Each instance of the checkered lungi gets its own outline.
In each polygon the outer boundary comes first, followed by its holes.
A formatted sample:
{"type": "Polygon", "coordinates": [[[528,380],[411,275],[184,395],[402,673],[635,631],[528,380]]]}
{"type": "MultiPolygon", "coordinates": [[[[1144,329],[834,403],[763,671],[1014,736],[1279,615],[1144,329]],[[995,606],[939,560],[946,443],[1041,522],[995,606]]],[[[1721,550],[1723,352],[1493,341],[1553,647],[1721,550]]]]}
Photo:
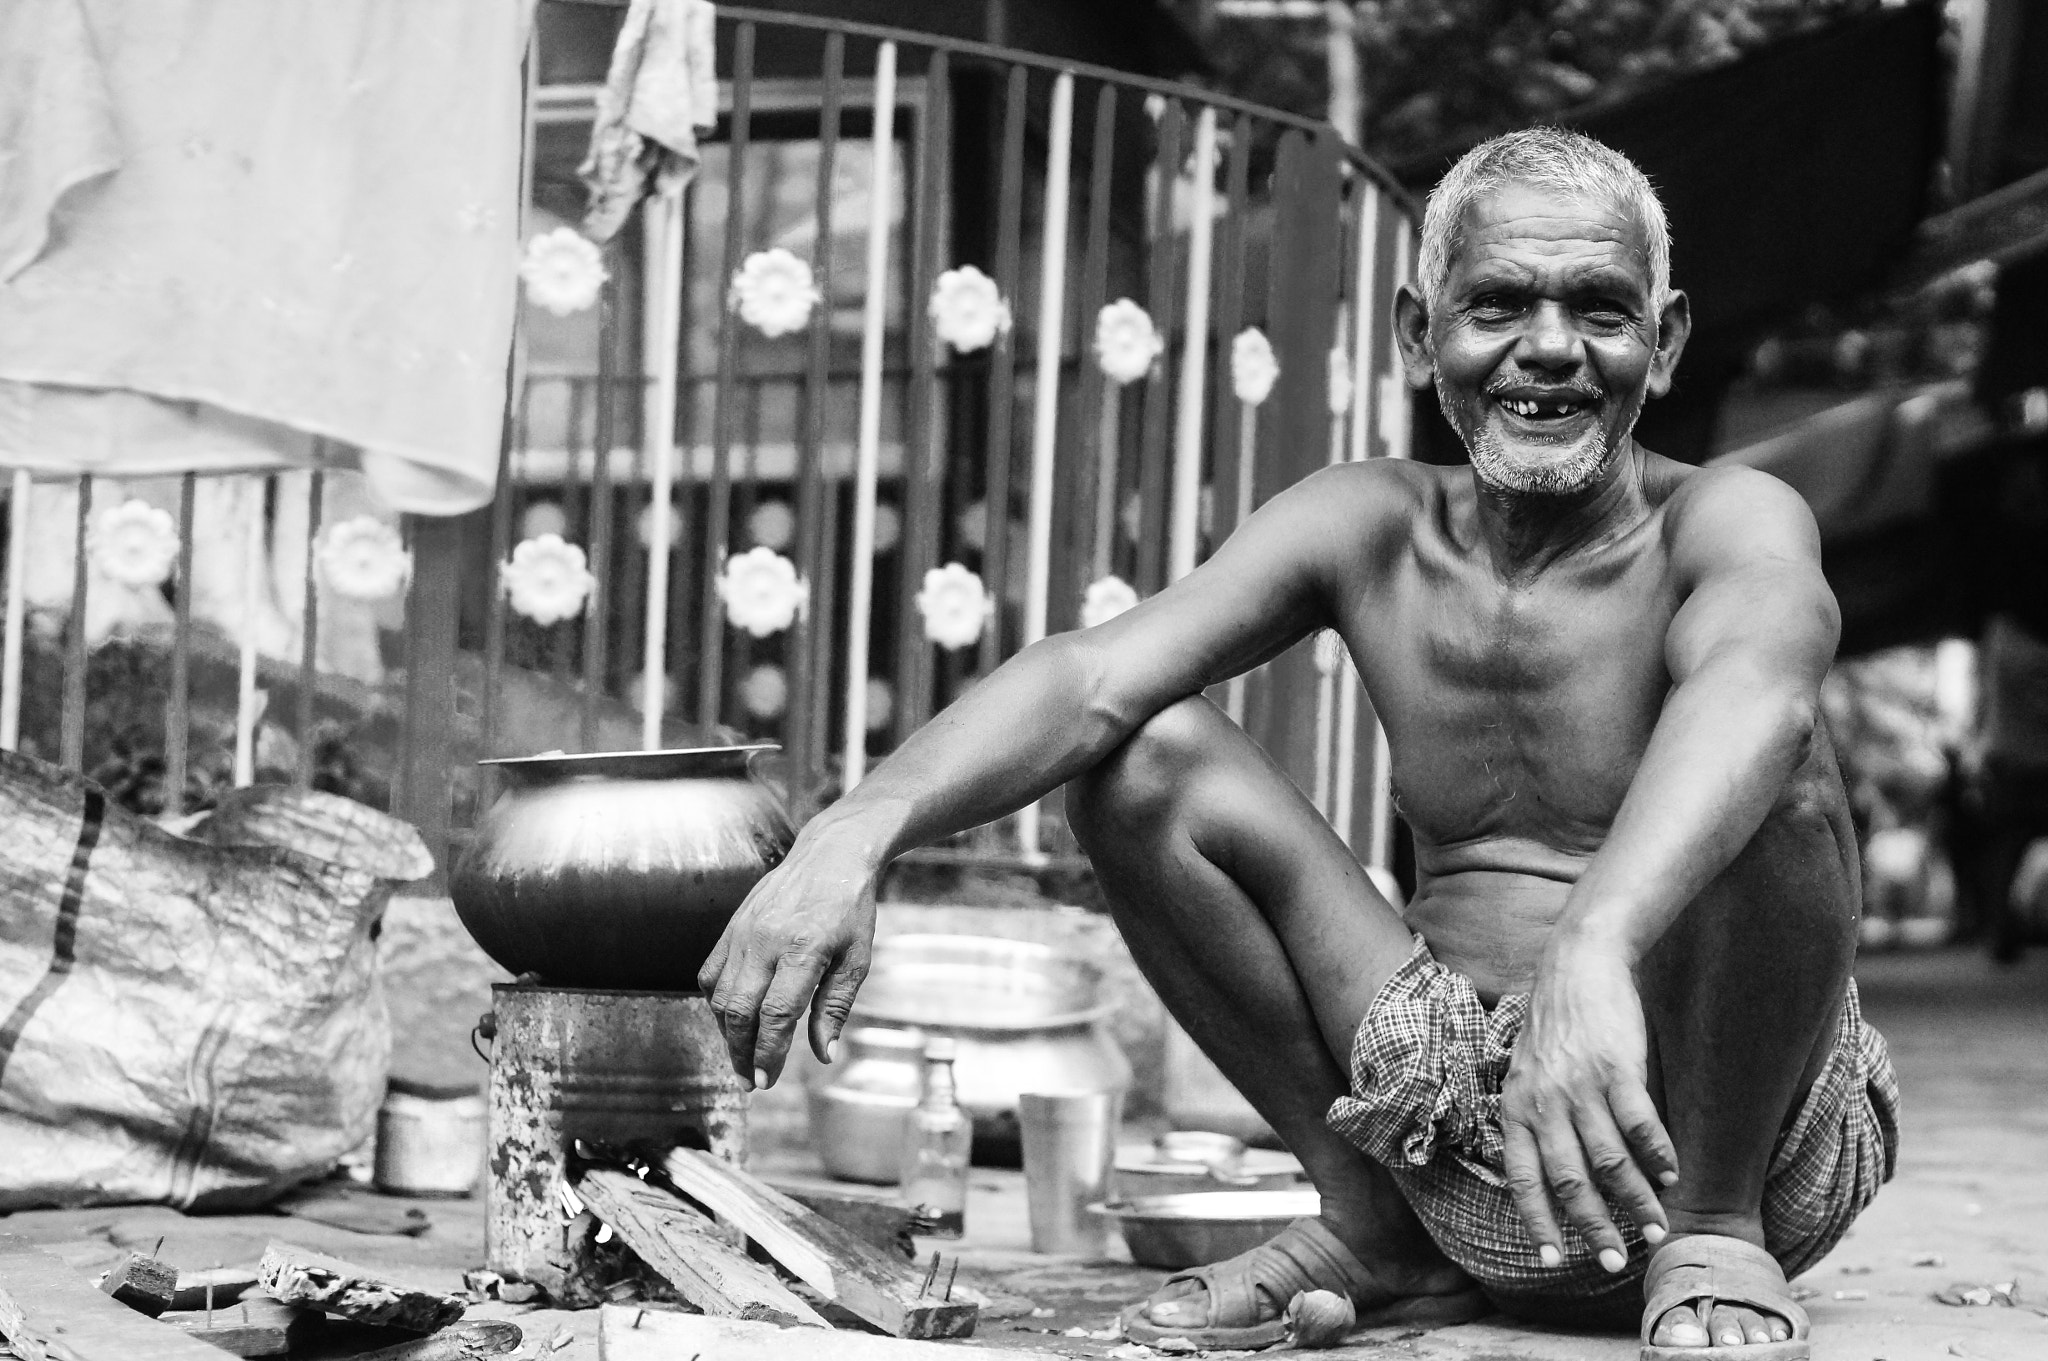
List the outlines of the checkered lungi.
{"type": "MultiPolygon", "coordinates": [[[[1608,1274],[1576,1232],[1566,1227],[1562,1265],[1544,1268],[1505,1187],[1500,1093],[1528,1007],[1527,995],[1505,995],[1489,1013],[1468,978],[1438,964],[1419,935],[1411,955],[1381,989],[1357,1031],[1352,1057],[1353,1094],[1335,1100],[1327,1115],[1329,1126],[1389,1169],[1438,1246],[1508,1312],[1558,1316],[1555,1304],[1571,1303],[1562,1316],[1631,1318],[1640,1308],[1640,1283],[1648,1255],[1632,1220],[1616,1207],[1612,1214],[1628,1245],[1631,1263],[1624,1273],[1608,1274]]],[[[1835,1046],[1794,1121],[1780,1134],[1769,1169],[1761,1208],[1768,1249],[1790,1277],[1811,1266],[1837,1243],[1895,1168],[1899,1096],[1885,1041],[1862,1017],[1853,980],[1847,988],[1835,1046]]]]}

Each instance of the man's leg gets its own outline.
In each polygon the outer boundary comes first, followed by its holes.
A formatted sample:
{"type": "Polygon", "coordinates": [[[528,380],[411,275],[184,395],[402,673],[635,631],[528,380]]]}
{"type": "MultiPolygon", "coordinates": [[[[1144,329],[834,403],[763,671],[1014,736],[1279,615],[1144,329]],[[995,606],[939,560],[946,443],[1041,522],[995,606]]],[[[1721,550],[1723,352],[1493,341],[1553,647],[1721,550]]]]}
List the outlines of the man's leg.
{"type": "MultiPolygon", "coordinates": [[[[1355,1255],[1393,1289],[1420,1295],[1466,1288],[1466,1278],[1438,1252],[1387,1172],[1330,1130],[1323,1121],[1330,1102],[1348,1091],[1347,1062],[1354,1031],[1379,988],[1411,952],[1412,935],[1334,832],[1256,744],[1207,701],[1196,697],[1165,710],[1067,792],[1067,810],[1130,950],[1171,1013],[1300,1159],[1322,1198],[1322,1220],[1355,1255]]],[[[1175,1327],[1201,1320],[1202,1301],[1154,1305],[1153,1321],[1175,1327]]]]}
{"type": "MultiPolygon", "coordinates": [[[[1855,841],[1830,754],[1822,751],[1732,865],[1683,913],[1645,959],[1639,973],[1650,1037],[1651,1081],[1679,1160],[1681,1180],[1662,1195],[1673,1237],[1698,1232],[1729,1235],[1763,1247],[1762,1194],[1775,1143],[1831,1054],[1855,947],[1858,891],[1855,841]]],[[[1747,1309],[1719,1308],[1705,1321],[1683,1306],[1667,1312],[1651,1339],[1668,1347],[1765,1341],[1790,1335],[1783,1321],[1747,1309]]]]}

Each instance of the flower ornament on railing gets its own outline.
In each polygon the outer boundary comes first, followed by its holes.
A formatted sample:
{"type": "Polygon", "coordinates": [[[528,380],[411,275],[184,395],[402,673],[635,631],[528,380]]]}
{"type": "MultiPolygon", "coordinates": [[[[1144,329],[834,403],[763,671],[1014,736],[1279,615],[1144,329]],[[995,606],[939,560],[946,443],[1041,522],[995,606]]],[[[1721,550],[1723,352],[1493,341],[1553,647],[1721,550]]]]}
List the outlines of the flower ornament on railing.
{"type": "Polygon", "coordinates": [[[1090,583],[1085,590],[1080,612],[1080,623],[1085,628],[1091,628],[1116,617],[1136,606],[1140,602],[1136,590],[1122,578],[1112,574],[1090,583]]]}
{"type": "Polygon", "coordinates": [[[94,567],[105,579],[136,589],[161,586],[170,576],[181,546],[175,522],[169,513],[138,498],[97,512],[88,536],[88,551],[94,567]]]}
{"type": "Polygon", "coordinates": [[[927,308],[937,337],[962,353],[984,349],[1012,327],[1012,315],[995,282],[978,268],[968,265],[943,272],[937,279],[927,308]]]}
{"type": "Polygon", "coordinates": [[[926,571],[922,589],[916,597],[916,605],[923,617],[925,635],[932,642],[950,651],[973,645],[980,637],[985,624],[997,608],[993,597],[987,590],[978,574],[956,562],[926,571]]]}
{"type": "Polygon", "coordinates": [[[751,669],[740,683],[739,694],[742,704],[752,716],[762,719],[772,719],[780,716],[787,708],[789,685],[787,676],[782,667],[770,663],[758,665],[751,669]]]}
{"type": "Polygon", "coordinates": [[[1279,376],[1280,370],[1271,342],[1260,329],[1247,327],[1233,339],[1231,353],[1231,374],[1233,393],[1240,402],[1254,406],[1263,403],[1270,394],[1279,376]]]}
{"type": "Polygon", "coordinates": [[[773,338],[800,331],[808,324],[813,307],[823,300],[810,265],[786,249],[778,247],[750,254],[732,280],[730,298],[742,320],[760,330],[765,337],[773,338]]]}
{"type": "Polygon", "coordinates": [[[778,551],[788,546],[794,538],[796,523],[795,514],[788,502],[778,499],[770,499],[757,504],[747,518],[747,531],[752,543],[778,551]]]}
{"type": "Polygon", "coordinates": [[[530,301],[554,315],[564,317],[589,308],[596,302],[609,273],[604,267],[601,248],[566,225],[530,238],[518,270],[530,301]]]}
{"type": "Polygon", "coordinates": [[[543,626],[549,626],[581,614],[596,583],[582,548],[550,533],[523,541],[514,548],[511,559],[501,566],[501,582],[513,610],[543,626]]]}
{"type": "Polygon", "coordinates": [[[402,591],[410,581],[413,563],[397,528],[368,515],[362,515],[328,526],[320,535],[318,558],[321,573],[330,589],[343,598],[367,602],[388,599],[402,591]]]}
{"type": "Polygon", "coordinates": [[[894,697],[893,688],[887,679],[880,677],[870,677],[866,684],[865,701],[866,727],[869,732],[877,732],[887,729],[893,717],[894,697]]]}
{"type": "Polygon", "coordinates": [[[800,577],[793,562],[765,546],[756,546],[746,552],[730,555],[715,585],[730,624],[762,639],[790,627],[808,603],[809,585],[800,577]]]}
{"type": "Polygon", "coordinates": [[[1127,297],[1103,306],[1098,315],[1095,329],[1094,348],[1101,371],[1117,383],[1126,384],[1144,377],[1165,348],[1165,343],[1144,308],[1127,297]]]}

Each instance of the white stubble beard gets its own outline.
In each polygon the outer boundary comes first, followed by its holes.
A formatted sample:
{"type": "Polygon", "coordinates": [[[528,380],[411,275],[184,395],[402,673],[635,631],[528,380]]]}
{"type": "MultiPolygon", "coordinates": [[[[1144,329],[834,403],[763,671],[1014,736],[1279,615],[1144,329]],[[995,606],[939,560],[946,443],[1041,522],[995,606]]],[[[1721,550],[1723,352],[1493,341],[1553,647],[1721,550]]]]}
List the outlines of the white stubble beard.
{"type": "MultiPolygon", "coordinates": [[[[1481,482],[1493,489],[1514,494],[1564,497],[1582,492],[1594,484],[1618,445],[1626,444],[1641,407],[1630,414],[1614,441],[1607,440],[1605,430],[1596,423],[1575,444],[1559,449],[1553,446],[1537,459],[1518,458],[1500,437],[1497,428],[1481,414],[1473,423],[1474,433],[1466,442],[1472,465],[1481,482]]],[[[1447,412],[1452,408],[1439,376],[1437,383],[1439,402],[1447,412]]]]}

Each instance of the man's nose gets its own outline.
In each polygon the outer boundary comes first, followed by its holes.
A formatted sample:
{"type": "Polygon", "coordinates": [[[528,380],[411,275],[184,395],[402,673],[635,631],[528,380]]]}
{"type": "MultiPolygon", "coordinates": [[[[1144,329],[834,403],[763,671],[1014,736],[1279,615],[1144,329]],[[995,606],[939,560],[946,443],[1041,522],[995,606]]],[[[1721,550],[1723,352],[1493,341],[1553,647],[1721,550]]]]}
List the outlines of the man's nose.
{"type": "Polygon", "coordinates": [[[1531,309],[1515,350],[1515,358],[1524,365],[1549,369],[1569,369],[1578,366],[1584,358],[1581,340],[1568,308],[1558,301],[1544,300],[1531,309]]]}

